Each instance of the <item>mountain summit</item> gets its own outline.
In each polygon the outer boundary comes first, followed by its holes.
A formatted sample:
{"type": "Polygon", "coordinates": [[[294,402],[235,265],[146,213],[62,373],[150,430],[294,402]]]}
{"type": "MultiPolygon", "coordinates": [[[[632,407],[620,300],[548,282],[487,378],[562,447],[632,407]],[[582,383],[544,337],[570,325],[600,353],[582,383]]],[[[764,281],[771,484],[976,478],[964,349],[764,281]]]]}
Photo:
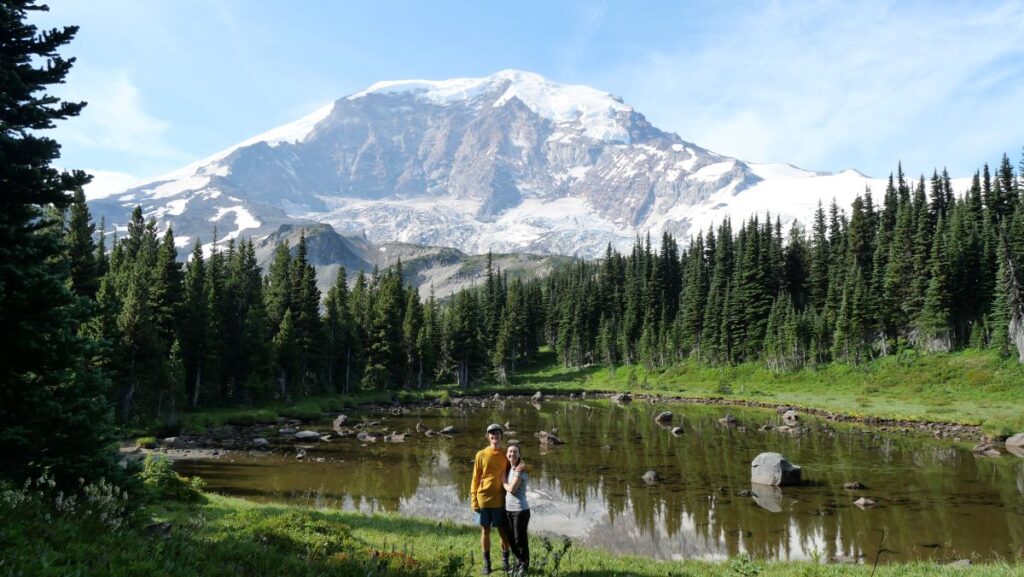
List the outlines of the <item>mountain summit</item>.
{"type": "Polygon", "coordinates": [[[255,137],[173,173],[91,203],[94,213],[123,225],[132,206],[141,204],[146,215],[172,223],[181,247],[198,237],[208,241],[216,224],[221,240],[242,236],[264,237],[286,224],[323,222],[345,235],[359,235],[374,243],[395,241],[453,247],[466,252],[532,252],[589,256],[600,255],[608,243],[626,248],[638,234],[668,231],[682,236],[730,214],[741,217],[769,211],[785,220],[807,217],[820,198],[844,201],[863,190],[867,179],[853,170],[829,176],[784,165],[758,165],[716,154],[655,127],[620,98],[587,86],[560,84],[528,71],[505,70],[484,78],[385,81],[343,98],[304,118],[255,137]]]}

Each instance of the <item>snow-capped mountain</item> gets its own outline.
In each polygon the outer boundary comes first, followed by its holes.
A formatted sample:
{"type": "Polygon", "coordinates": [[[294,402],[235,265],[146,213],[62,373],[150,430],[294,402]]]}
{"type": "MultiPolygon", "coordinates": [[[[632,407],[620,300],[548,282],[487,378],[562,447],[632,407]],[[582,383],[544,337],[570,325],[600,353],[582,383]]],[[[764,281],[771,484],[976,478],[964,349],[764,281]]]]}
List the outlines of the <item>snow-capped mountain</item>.
{"type": "Polygon", "coordinates": [[[736,219],[768,211],[786,221],[796,217],[806,221],[817,202],[836,198],[844,206],[871,181],[853,170],[833,175],[806,171],[786,165],[759,165],[716,154],[655,127],[622,99],[590,87],[559,84],[532,73],[508,70],[484,78],[382,82],[339,100],[309,116],[253,138],[175,172],[90,203],[94,213],[122,227],[132,207],[139,203],[147,215],[173,224],[179,247],[199,239],[208,244],[216,225],[219,239],[267,236],[287,224],[324,222],[343,235],[363,237],[372,243],[395,242],[452,247],[467,253],[522,252],[592,256],[602,254],[607,243],[626,249],[638,234],[650,232],[656,240],[664,230],[682,236],[731,215],[736,219]]]}

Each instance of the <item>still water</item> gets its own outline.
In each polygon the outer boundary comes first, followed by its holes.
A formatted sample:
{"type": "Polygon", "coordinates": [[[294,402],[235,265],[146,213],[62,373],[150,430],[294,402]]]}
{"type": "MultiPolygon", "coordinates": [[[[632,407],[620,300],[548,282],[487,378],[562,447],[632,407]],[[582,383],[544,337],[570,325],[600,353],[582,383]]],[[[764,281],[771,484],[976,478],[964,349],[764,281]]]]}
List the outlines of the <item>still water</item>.
{"type": "MultiPolygon", "coordinates": [[[[531,474],[528,498],[532,508],[531,531],[546,531],[618,553],[637,553],[663,559],[719,559],[745,552],[762,559],[841,559],[871,562],[880,546],[893,552],[882,554],[881,562],[918,559],[1012,559],[1024,553],[1024,459],[1009,455],[986,459],[949,443],[849,427],[833,429],[829,423],[804,416],[802,434],[758,431],[763,424],[782,424],[775,411],[639,402],[619,405],[606,400],[561,400],[532,403],[527,399],[511,399],[468,408],[408,408],[398,415],[388,410],[349,413],[349,424],[379,421],[378,431],[410,431],[403,443],[364,443],[351,436],[311,446],[304,460],[297,461],[291,441],[280,441],[272,454],[236,454],[217,460],[179,461],[176,466],[183,474],[203,476],[212,491],[260,500],[299,502],[369,512],[384,511],[471,523],[469,490],[474,452],[487,444],[482,431],[492,422],[512,424],[508,439],[518,439],[531,474]],[[777,451],[804,468],[804,486],[779,488],[750,485],[750,461],[761,451],[777,451]],[[554,429],[565,444],[544,450],[532,433],[554,429]],[[654,421],[654,416],[665,410],[674,412],[673,426],[683,427],[679,436],[654,421]],[[460,432],[450,437],[416,434],[417,422],[434,431],[452,425],[460,432]],[[862,495],[879,503],[864,511],[853,504],[862,495]],[[728,412],[737,418],[740,427],[725,427],[718,422],[728,412]],[[653,485],[640,479],[650,469],[662,479],[653,485]],[[865,491],[844,490],[844,482],[863,482],[865,491]]],[[[330,432],[327,420],[312,429],[330,432]]]]}

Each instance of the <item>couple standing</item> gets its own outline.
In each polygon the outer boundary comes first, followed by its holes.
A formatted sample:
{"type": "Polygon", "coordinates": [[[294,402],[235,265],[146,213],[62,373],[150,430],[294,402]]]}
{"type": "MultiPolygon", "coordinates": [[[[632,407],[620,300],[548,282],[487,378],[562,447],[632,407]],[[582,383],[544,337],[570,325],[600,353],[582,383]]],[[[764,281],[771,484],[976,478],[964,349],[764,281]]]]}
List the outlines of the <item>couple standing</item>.
{"type": "Polygon", "coordinates": [[[510,445],[506,451],[501,448],[503,433],[502,426],[493,423],[485,429],[490,446],[476,452],[471,487],[471,498],[474,518],[481,528],[481,544],[483,556],[483,575],[491,574],[490,545],[491,527],[497,527],[501,542],[503,569],[510,573],[509,553],[511,549],[519,561],[516,570],[518,575],[526,574],[529,564],[529,550],[527,534],[530,512],[526,496],[527,476],[518,445],[510,445]]]}

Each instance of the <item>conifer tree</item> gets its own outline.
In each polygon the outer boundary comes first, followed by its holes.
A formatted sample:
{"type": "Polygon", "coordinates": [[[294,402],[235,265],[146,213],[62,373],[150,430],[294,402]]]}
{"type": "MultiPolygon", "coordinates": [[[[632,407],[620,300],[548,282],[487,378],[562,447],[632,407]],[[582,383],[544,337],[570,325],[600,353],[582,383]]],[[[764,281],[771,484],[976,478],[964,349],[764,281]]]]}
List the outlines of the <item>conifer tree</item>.
{"type": "Polygon", "coordinates": [[[111,434],[110,408],[103,396],[108,383],[89,360],[96,343],[77,330],[86,322],[89,309],[70,289],[71,282],[60,232],[42,211],[47,205],[62,210],[73,201],[69,193],[88,183],[88,177],[80,171],[62,172],[50,165],[59,155],[59,143],[44,135],[56,122],[78,115],[85,103],[66,102],[46,92],[53,86],[63,82],[75,59],[62,57],[58,51],[74,37],[77,27],[65,27],[41,32],[26,20],[30,12],[44,9],[30,0],[11,0],[0,5],[0,73],[3,85],[3,105],[0,109],[0,242],[3,251],[0,260],[0,386],[0,475],[20,481],[48,470],[62,485],[77,486],[77,479],[119,474],[107,452],[111,434]]]}

